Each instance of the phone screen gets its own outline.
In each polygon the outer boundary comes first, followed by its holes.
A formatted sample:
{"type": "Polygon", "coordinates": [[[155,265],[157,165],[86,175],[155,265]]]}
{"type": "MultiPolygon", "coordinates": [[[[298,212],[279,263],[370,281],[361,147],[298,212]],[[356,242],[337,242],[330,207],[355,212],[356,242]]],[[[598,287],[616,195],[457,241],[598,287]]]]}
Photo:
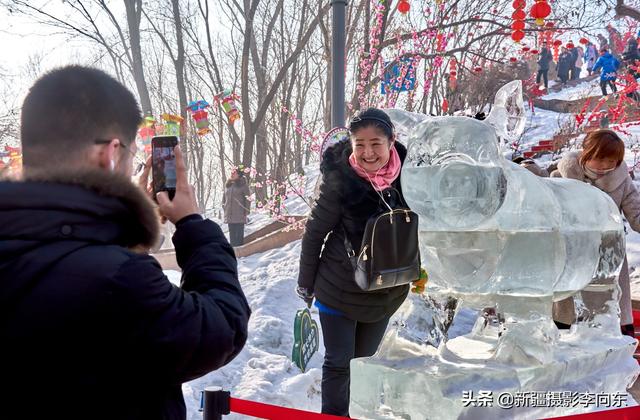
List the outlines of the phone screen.
{"type": "Polygon", "coordinates": [[[159,140],[154,142],[152,149],[152,167],[153,187],[154,193],[162,191],[168,191],[170,198],[173,198],[176,186],[176,164],[174,150],[175,143],[168,139],[159,140]]]}

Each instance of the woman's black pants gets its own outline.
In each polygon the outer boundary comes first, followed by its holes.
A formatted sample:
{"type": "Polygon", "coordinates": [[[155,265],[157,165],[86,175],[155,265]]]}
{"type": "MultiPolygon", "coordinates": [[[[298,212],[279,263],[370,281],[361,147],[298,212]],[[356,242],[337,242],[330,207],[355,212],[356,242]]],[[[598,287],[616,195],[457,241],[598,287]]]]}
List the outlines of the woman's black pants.
{"type": "Polygon", "coordinates": [[[325,350],[324,363],[322,369],[322,413],[349,417],[350,385],[350,362],[353,358],[370,356],[375,353],[384,335],[389,320],[388,316],[380,321],[372,323],[363,323],[351,320],[342,316],[320,312],[320,319],[325,350]]]}

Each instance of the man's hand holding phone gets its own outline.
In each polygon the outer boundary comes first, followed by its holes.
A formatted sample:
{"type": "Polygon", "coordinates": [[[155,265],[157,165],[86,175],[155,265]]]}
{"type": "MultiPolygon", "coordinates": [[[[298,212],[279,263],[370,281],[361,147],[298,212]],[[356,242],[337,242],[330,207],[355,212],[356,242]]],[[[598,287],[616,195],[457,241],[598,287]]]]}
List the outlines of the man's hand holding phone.
{"type": "Polygon", "coordinates": [[[165,217],[174,224],[185,217],[194,214],[198,214],[198,209],[196,201],[195,194],[193,187],[188,183],[186,166],[184,162],[183,156],[179,146],[174,147],[176,166],[176,186],[174,199],[171,200],[167,192],[163,191],[157,193],[156,197],[161,215],[165,217]]]}

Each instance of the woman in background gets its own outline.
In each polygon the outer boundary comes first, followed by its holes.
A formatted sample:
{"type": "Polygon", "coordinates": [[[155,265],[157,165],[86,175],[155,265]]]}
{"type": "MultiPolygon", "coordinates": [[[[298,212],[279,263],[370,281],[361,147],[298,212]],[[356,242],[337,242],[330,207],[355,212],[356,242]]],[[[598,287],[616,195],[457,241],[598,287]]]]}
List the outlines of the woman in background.
{"type": "MultiPolygon", "coordinates": [[[[625,148],[624,143],[614,131],[607,129],[601,129],[589,133],[584,140],[582,150],[567,153],[559,162],[558,169],[551,174],[552,177],[559,177],[570,178],[589,183],[609,195],[623,214],[632,229],[640,233],[640,196],[629,174],[627,166],[624,161],[625,148]]],[[[621,329],[622,333],[634,337],[629,272],[626,256],[618,278],[621,290],[620,305],[621,329]]],[[[554,309],[554,317],[558,326],[567,328],[573,321],[574,315],[573,306],[568,300],[559,302],[554,309]]],[[[588,307],[588,294],[583,292],[583,299],[588,307]]]]}
{"type": "Polygon", "coordinates": [[[247,182],[243,172],[235,168],[226,184],[225,192],[223,198],[224,222],[228,224],[229,230],[229,240],[231,245],[235,247],[240,246],[244,244],[244,226],[247,222],[247,218],[250,212],[250,203],[248,197],[251,193],[247,182]]]}

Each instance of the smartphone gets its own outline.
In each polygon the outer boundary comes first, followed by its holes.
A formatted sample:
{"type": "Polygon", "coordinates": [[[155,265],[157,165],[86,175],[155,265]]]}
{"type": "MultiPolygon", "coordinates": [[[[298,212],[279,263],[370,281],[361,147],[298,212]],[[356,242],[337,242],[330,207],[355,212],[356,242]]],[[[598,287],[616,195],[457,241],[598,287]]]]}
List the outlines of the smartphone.
{"type": "Polygon", "coordinates": [[[178,142],[177,136],[157,136],[152,138],[151,142],[152,148],[152,175],[153,195],[155,200],[157,192],[166,191],[170,199],[174,198],[176,186],[176,165],[174,149],[178,142]]]}

